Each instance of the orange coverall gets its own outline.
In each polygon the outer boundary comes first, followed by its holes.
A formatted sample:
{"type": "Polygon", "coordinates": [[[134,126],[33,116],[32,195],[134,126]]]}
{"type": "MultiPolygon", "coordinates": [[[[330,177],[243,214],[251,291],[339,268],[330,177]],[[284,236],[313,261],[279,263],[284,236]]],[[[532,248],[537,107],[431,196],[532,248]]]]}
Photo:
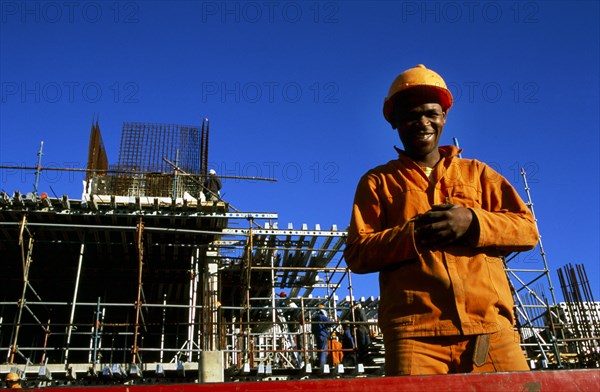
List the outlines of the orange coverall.
{"type": "Polygon", "coordinates": [[[533,249],[539,239],[532,214],[508,181],[488,166],[478,161],[458,158],[460,150],[453,146],[439,147],[441,158],[429,178],[419,166],[398,149],[399,158],[370,170],[361,178],[356,191],[346,247],[344,253],[348,265],[354,273],[379,272],[380,293],[379,324],[383,334],[399,338],[490,334],[505,329],[511,329],[514,323],[513,300],[501,257],[511,252],[533,249]],[[419,249],[415,243],[412,218],[431,209],[431,205],[449,203],[472,209],[475,216],[473,223],[478,225],[478,237],[469,242],[463,239],[439,250],[419,249]]]}

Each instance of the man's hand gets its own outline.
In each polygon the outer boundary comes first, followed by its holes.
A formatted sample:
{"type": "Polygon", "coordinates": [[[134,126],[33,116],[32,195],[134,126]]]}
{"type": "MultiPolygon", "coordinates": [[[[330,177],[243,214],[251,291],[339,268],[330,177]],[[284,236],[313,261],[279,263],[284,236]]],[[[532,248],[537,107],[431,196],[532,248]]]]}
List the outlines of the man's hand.
{"type": "Polygon", "coordinates": [[[415,239],[418,246],[429,248],[438,248],[450,244],[465,235],[471,226],[474,218],[471,210],[457,205],[449,204],[434,205],[431,210],[414,218],[414,227],[415,239]]]}

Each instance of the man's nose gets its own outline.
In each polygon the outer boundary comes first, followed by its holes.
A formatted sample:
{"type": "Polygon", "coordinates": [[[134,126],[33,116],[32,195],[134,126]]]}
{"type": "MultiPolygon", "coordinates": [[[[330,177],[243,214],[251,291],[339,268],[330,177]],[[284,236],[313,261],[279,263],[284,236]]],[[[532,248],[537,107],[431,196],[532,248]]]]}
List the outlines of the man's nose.
{"type": "Polygon", "coordinates": [[[429,126],[431,123],[431,122],[425,115],[418,117],[415,121],[417,126],[421,128],[429,126]]]}

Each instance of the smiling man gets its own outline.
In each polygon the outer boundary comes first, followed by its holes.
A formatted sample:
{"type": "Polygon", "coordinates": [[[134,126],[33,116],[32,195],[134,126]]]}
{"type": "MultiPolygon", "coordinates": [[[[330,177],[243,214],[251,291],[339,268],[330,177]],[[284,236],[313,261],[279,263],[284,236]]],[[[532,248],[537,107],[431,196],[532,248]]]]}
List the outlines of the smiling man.
{"type": "Polygon", "coordinates": [[[421,64],[402,73],[393,81],[383,106],[384,118],[397,130],[404,149],[397,149],[398,158],[367,172],[357,185],[345,254],[348,266],[355,273],[379,272],[380,291],[379,324],[384,336],[386,375],[463,373],[469,372],[518,371],[529,370],[519,343],[519,335],[514,329],[513,300],[502,260],[509,252],[533,249],[539,239],[532,214],[508,181],[488,166],[478,161],[458,158],[460,150],[453,146],[438,146],[452,101],[452,96],[444,81],[438,74],[421,64]]]}

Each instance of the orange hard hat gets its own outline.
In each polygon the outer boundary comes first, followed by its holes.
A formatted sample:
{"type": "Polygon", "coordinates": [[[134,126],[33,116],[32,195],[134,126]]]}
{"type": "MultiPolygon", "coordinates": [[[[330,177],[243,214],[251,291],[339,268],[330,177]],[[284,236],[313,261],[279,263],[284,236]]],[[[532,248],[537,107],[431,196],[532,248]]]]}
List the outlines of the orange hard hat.
{"type": "Polygon", "coordinates": [[[19,375],[18,374],[14,372],[9,372],[11,373],[8,373],[5,379],[6,382],[10,382],[19,381],[20,379],[19,375]]]}
{"type": "Polygon", "coordinates": [[[452,107],[453,99],[451,94],[447,87],[445,82],[441,76],[435,72],[426,68],[422,63],[418,65],[403,72],[395,78],[384,101],[383,110],[384,117],[388,122],[392,123],[392,115],[396,101],[399,97],[399,93],[413,89],[425,89],[437,96],[440,104],[445,113],[452,107]]]}

